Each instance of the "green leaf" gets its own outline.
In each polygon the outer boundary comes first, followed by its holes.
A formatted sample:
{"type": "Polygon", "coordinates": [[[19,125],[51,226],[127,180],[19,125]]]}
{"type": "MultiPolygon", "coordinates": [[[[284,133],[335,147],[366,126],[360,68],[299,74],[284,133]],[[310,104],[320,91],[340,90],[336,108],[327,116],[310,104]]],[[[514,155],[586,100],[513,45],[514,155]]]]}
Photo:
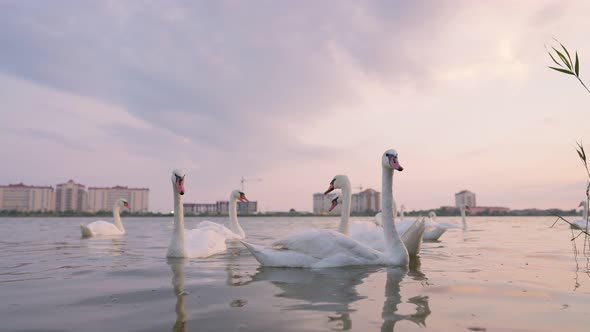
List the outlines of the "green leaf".
{"type": "Polygon", "coordinates": [[[554,67],[549,66],[547,67],[557,71],[568,74],[573,75],[575,76],[576,75],[572,72],[568,70],[554,67]]]}
{"type": "Polygon", "coordinates": [[[573,62],[570,55],[568,51],[563,44],[560,43],[561,47],[563,48],[567,55],[570,63],[574,63],[573,62]]]}
{"type": "Polygon", "coordinates": [[[579,63],[577,51],[576,50],[575,65],[575,72],[576,76],[579,76],[579,63]]]}
{"type": "Polygon", "coordinates": [[[571,65],[568,61],[566,57],[560,52],[556,49],[557,48],[552,47],[555,52],[556,50],[556,52],[561,59],[567,67],[571,70],[571,65]]]}
{"type": "Polygon", "coordinates": [[[560,63],[559,64],[548,50],[548,53],[551,58],[558,66],[563,67],[560,63]]]}

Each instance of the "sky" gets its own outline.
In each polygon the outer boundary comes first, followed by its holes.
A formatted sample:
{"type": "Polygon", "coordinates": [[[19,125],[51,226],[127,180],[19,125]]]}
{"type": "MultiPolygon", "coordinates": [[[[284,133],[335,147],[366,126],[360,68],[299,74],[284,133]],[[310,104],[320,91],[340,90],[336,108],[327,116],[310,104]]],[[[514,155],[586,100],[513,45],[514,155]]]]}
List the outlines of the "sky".
{"type": "Polygon", "coordinates": [[[478,205],[516,208],[575,208],[585,195],[586,173],[575,151],[577,141],[590,139],[590,96],[574,78],[547,69],[552,64],[544,46],[558,45],[553,38],[579,53],[581,79],[590,76],[589,1],[310,1],[0,1],[0,184],[19,183],[54,186],[70,179],[89,186],[149,187],[151,211],[171,211],[173,202],[170,178],[173,168],[187,170],[185,202],[213,202],[227,199],[231,190],[240,188],[240,177],[263,179],[244,183],[247,198],[258,201],[261,211],[312,210],[312,193],[324,191],[335,174],[348,174],[353,186],[381,190],[381,155],[387,148],[397,149],[404,172],[394,174],[394,197],[409,210],[454,205],[454,193],[466,189],[476,192],[478,205]]]}

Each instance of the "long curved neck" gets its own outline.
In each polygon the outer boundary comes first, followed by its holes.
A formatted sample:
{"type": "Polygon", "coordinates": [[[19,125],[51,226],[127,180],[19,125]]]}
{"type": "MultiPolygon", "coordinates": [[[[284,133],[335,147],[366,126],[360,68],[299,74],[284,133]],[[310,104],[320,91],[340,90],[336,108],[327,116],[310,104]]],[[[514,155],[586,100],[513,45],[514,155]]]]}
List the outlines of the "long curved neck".
{"type": "MultiPolygon", "coordinates": [[[[183,208],[182,199],[181,195],[177,192],[175,188],[173,189],[174,195],[174,224],[173,231],[172,240],[175,244],[177,249],[184,251],[184,213],[183,208]]],[[[175,186],[173,183],[173,187],[175,186]]]]}
{"type": "Polygon", "coordinates": [[[339,232],[346,235],[350,235],[349,232],[349,222],[351,207],[351,187],[349,181],[341,187],[342,193],[342,200],[341,219],[339,227],[339,232]]]}
{"type": "Polygon", "coordinates": [[[584,221],[588,219],[588,205],[587,201],[583,201],[583,219],[584,221]]]}
{"type": "Polygon", "coordinates": [[[125,232],[125,230],[121,220],[120,213],[120,208],[116,203],[115,206],[113,208],[113,213],[114,223],[115,225],[120,231],[125,232]]]}
{"type": "Polygon", "coordinates": [[[462,219],[462,222],[463,230],[465,230],[467,229],[466,216],[465,208],[461,208],[460,210],[462,219]]]}
{"type": "Polygon", "coordinates": [[[237,214],[237,203],[238,201],[230,195],[229,204],[229,209],[230,229],[232,232],[243,237],[244,236],[244,232],[240,225],[239,224],[237,214]]]}
{"type": "Polygon", "coordinates": [[[401,205],[400,210],[400,220],[403,220],[404,218],[404,212],[405,208],[404,205],[401,205]]]}
{"type": "Polygon", "coordinates": [[[405,262],[407,265],[408,259],[408,253],[395,227],[394,221],[395,209],[392,186],[393,184],[393,170],[384,167],[382,175],[382,213],[383,227],[385,242],[385,253],[387,257],[393,257],[397,254],[403,257],[405,252],[405,262]]]}

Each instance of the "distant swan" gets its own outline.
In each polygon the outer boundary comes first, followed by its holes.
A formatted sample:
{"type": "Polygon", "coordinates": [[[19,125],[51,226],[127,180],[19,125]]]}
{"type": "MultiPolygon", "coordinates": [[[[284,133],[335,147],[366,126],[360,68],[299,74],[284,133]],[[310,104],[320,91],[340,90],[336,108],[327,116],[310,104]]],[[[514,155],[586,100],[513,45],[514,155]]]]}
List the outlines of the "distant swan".
{"type": "Polygon", "coordinates": [[[175,170],[172,175],[172,179],[174,202],[174,224],[172,237],[167,252],[167,257],[207,257],[226,250],[225,237],[217,232],[209,230],[201,230],[197,229],[187,230],[184,229],[184,211],[181,197],[184,193],[185,173],[180,170],[175,170]]]}
{"type": "Polygon", "coordinates": [[[248,200],[243,192],[235,190],[231,192],[229,199],[229,209],[228,211],[229,215],[230,227],[229,229],[223,225],[215,222],[205,220],[201,222],[197,225],[197,229],[214,231],[223,235],[226,239],[231,240],[245,239],[245,233],[238,221],[237,212],[237,202],[248,202],[248,200]]]}
{"type": "Polygon", "coordinates": [[[393,220],[394,214],[392,184],[394,170],[402,171],[403,169],[398,162],[398,153],[394,150],[387,150],[383,155],[381,160],[382,170],[382,200],[384,220],[383,232],[386,244],[385,252],[377,251],[339,232],[328,230],[322,230],[316,229],[304,231],[273,242],[270,247],[266,247],[242,242],[260,263],[264,266],[289,267],[301,267],[316,268],[361,265],[380,265],[407,266],[409,261],[408,253],[395,227],[393,220]]]}
{"type": "MultiPolygon", "coordinates": [[[[330,183],[329,187],[324,194],[328,193],[335,189],[342,189],[342,195],[333,199],[330,209],[331,211],[338,203],[342,203],[341,216],[339,231],[345,235],[349,235],[349,223],[350,225],[350,234],[352,238],[374,249],[381,251],[385,251],[385,244],[384,235],[382,227],[375,225],[374,223],[362,221],[349,222],[350,211],[351,191],[351,187],[349,179],[346,175],[336,175],[330,183]]],[[[396,228],[407,250],[409,255],[414,256],[418,255],[421,246],[423,233],[425,228],[423,219],[414,221],[400,223],[396,223],[396,228]]]]}
{"type": "Polygon", "coordinates": [[[121,235],[125,234],[125,230],[122,223],[120,215],[120,209],[124,207],[125,208],[130,209],[130,206],[127,200],[121,198],[116,201],[113,207],[113,214],[114,224],[106,221],[100,220],[91,223],[86,225],[80,224],[82,238],[87,238],[95,236],[107,235],[121,235]]]}
{"type": "Polygon", "coordinates": [[[582,230],[586,230],[587,229],[588,211],[588,205],[586,200],[583,201],[581,201],[578,207],[582,206],[583,208],[583,215],[582,219],[578,219],[573,221],[570,228],[582,230]]]}
{"type": "Polygon", "coordinates": [[[436,214],[432,210],[429,214],[429,217],[426,222],[426,228],[423,237],[425,241],[435,241],[439,239],[447,230],[447,228],[443,227],[439,227],[438,223],[435,222],[436,214]]]}
{"type": "MultiPolygon", "coordinates": [[[[460,206],[459,210],[460,210],[462,224],[460,225],[457,224],[452,222],[436,222],[436,226],[441,228],[452,229],[458,229],[467,230],[466,213],[465,206],[460,206]]],[[[434,211],[430,213],[434,214],[434,211]]],[[[434,221],[434,217],[432,220],[434,221]]],[[[436,217],[436,215],[433,216],[436,217]]]]}

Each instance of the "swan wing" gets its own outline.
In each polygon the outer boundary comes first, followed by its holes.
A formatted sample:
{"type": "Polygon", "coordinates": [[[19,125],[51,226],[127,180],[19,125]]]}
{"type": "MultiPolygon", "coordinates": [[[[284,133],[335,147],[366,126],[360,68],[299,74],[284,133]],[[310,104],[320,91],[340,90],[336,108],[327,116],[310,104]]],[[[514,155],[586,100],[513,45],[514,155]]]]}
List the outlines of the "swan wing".
{"type": "Polygon", "coordinates": [[[414,256],[418,255],[420,251],[423,240],[423,236],[425,231],[425,222],[423,218],[410,223],[409,227],[405,228],[403,232],[400,232],[401,238],[407,250],[409,255],[414,256]]]}
{"type": "Polygon", "coordinates": [[[427,241],[435,241],[439,239],[446,231],[446,229],[445,228],[441,228],[434,226],[435,227],[426,225],[425,231],[424,232],[423,239],[427,241]]]}
{"type": "Polygon", "coordinates": [[[185,230],[185,244],[189,257],[196,258],[208,257],[224,251],[226,250],[225,237],[216,231],[197,229],[191,229],[189,230],[185,230]]]}
{"type": "Polygon", "coordinates": [[[240,235],[235,233],[228,228],[221,224],[214,222],[206,220],[204,220],[198,224],[196,228],[201,230],[208,231],[213,231],[218,233],[225,237],[225,238],[229,240],[235,240],[244,238],[240,235]]]}
{"type": "Polygon", "coordinates": [[[120,235],[125,233],[120,230],[112,223],[103,220],[99,220],[86,225],[81,225],[82,235],[83,237],[103,235],[120,235]]]}
{"type": "Polygon", "coordinates": [[[255,257],[263,266],[302,267],[320,268],[327,267],[379,264],[383,261],[382,254],[338,232],[327,230],[308,230],[278,240],[272,243],[271,247],[264,247],[242,242],[252,253],[255,257]]]}

